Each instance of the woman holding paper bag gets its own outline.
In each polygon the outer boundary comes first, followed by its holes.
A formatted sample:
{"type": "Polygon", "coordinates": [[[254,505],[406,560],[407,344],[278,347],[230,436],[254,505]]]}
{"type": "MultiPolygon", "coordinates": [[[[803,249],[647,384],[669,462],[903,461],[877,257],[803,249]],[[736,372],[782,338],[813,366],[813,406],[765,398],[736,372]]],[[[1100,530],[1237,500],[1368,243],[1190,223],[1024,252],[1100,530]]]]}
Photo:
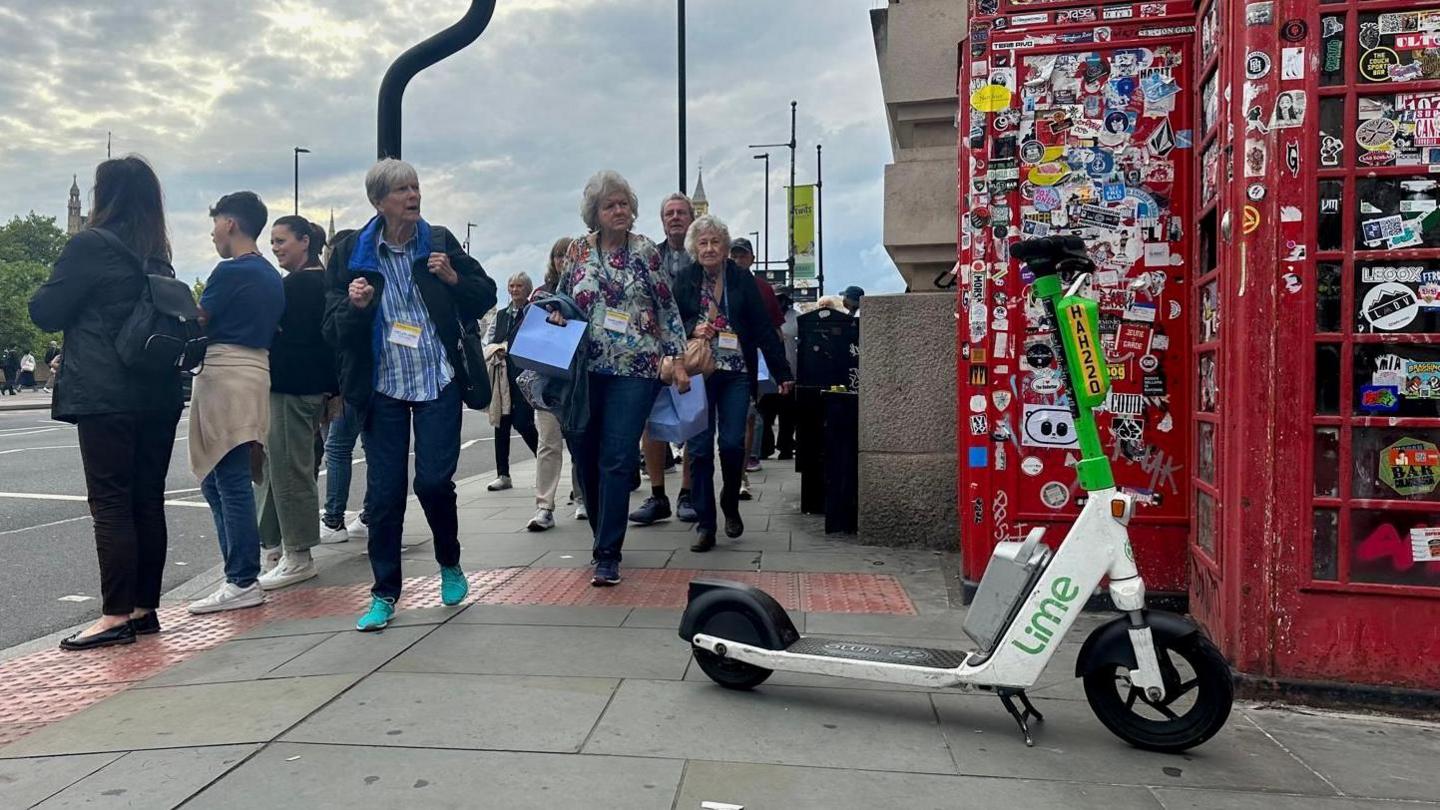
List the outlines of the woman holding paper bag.
{"type": "Polygon", "coordinates": [[[696,219],[686,236],[686,248],[696,261],[676,278],[676,298],[689,336],[710,341],[716,369],[705,382],[710,404],[708,429],[688,441],[692,473],[692,500],[698,516],[696,531],[699,536],[691,551],[706,552],[715,547],[717,519],[714,489],[714,460],[717,431],[723,484],[719,504],[725,515],[725,532],[730,539],[738,537],[745,531],[739,509],[739,487],[743,475],[746,425],[750,402],[756,395],[760,351],[782,394],[788,394],[794,383],[782,344],[757,289],[753,275],[728,258],[731,241],[727,226],[715,217],[707,215],[696,219]]]}
{"type": "MultiPolygon", "coordinates": [[[[595,573],[591,583],[599,587],[618,584],[629,497],[640,437],[662,382],[674,380],[686,389],[689,381],[677,359],[683,351],[685,333],[669,282],[660,270],[660,256],[654,244],[632,230],[639,201],[628,182],[614,171],[601,171],[587,181],[580,212],[590,234],[570,245],[557,290],[571,297],[587,315],[589,344],[587,361],[589,418],[585,432],[568,436],[574,462],[580,467],[583,493],[594,540],[595,573]]],[[[558,311],[548,318],[555,324],[565,323],[558,311]]]]}

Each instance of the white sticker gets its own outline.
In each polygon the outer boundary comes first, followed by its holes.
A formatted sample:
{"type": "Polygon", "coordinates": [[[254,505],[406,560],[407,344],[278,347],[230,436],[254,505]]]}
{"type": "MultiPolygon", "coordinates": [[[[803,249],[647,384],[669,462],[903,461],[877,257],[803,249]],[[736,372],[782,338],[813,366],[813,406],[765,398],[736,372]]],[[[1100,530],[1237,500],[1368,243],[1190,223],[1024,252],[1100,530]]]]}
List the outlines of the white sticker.
{"type": "Polygon", "coordinates": [[[1282,69],[1281,76],[1282,80],[1299,80],[1304,78],[1304,67],[1305,47],[1287,47],[1282,49],[1282,69]]]}
{"type": "Polygon", "coordinates": [[[1280,207],[1280,222],[1298,222],[1302,221],[1302,214],[1299,207],[1286,205],[1280,207]]]}
{"type": "Polygon", "coordinates": [[[998,411],[1003,411],[1007,409],[1012,400],[1011,392],[1004,390],[997,390],[992,392],[991,397],[993,404],[998,411]]]}
{"type": "Polygon", "coordinates": [[[1430,527],[1414,527],[1409,530],[1412,547],[1412,560],[1416,562],[1433,562],[1440,561],[1440,528],[1430,527]]]}
{"type": "Polygon", "coordinates": [[[1043,504],[1054,511],[1064,508],[1069,501],[1070,497],[1069,488],[1059,481],[1052,481],[1043,485],[1039,494],[1043,504]]]}
{"type": "Polygon", "coordinates": [[[1170,264],[1170,249],[1168,243],[1146,243],[1144,250],[1144,258],[1146,266],[1166,266],[1170,264]]]}
{"type": "Polygon", "coordinates": [[[1361,312],[1364,318],[1375,330],[1392,331],[1402,329],[1410,325],[1419,313],[1419,301],[1414,292],[1407,286],[1396,283],[1387,282],[1375,286],[1367,292],[1361,306],[1361,312]]]}
{"type": "Polygon", "coordinates": [[[987,407],[986,398],[981,394],[974,394],[970,400],[969,405],[971,413],[984,413],[987,407]]]}
{"type": "Polygon", "coordinates": [[[1142,394],[1122,393],[1111,390],[1108,394],[1105,404],[1105,408],[1108,412],[1121,416],[1140,416],[1144,409],[1144,398],[1142,394]]]}
{"type": "Polygon", "coordinates": [[[1078,448],[1078,439],[1072,416],[1068,408],[1045,405],[1035,405],[1027,404],[1023,406],[1022,427],[1022,444],[1029,446],[1071,448],[1078,448]]]}
{"type": "Polygon", "coordinates": [[[1044,465],[1042,460],[1036,456],[1028,456],[1022,459],[1020,467],[1025,474],[1032,477],[1037,476],[1043,471],[1044,465]]]}

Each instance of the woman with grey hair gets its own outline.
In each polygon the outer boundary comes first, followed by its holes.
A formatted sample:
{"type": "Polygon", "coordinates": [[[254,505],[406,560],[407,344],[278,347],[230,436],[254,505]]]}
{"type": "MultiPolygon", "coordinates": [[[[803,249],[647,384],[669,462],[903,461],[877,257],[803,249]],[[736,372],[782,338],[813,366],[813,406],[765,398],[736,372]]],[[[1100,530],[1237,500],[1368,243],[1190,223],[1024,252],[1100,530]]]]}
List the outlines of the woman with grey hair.
{"type": "MultiPolygon", "coordinates": [[[[587,316],[589,344],[586,360],[589,415],[584,433],[568,436],[574,461],[579,467],[593,540],[595,567],[592,585],[607,586],[620,583],[619,567],[627,523],[627,507],[636,465],[636,448],[662,382],[672,379],[688,389],[688,381],[679,361],[686,339],[669,280],[664,276],[655,244],[632,231],[639,201],[626,179],[611,170],[594,174],[584,189],[580,213],[590,233],[571,244],[557,291],[571,297],[587,316]]],[[[559,312],[550,314],[552,323],[565,323],[559,312]]]]}
{"type": "Polygon", "coordinates": [[[794,381],[780,338],[757,288],[753,274],[729,258],[731,241],[728,229],[718,218],[707,215],[697,218],[686,234],[686,248],[695,261],[676,278],[676,299],[689,336],[710,341],[716,369],[706,380],[706,393],[710,403],[708,428],[687,442],[692,478],[691,501],[697,514],[695,552],[709,552],[716,544],[717,519],[714,486],[714,462],[717,434],[723,485],[719,499],[728,538],[738,538],[745,530],[739,510],[739,489],[744,470],[745,434],[750,402],[756,397],[760,352],[782,393],[789,393],[794,381]]]}
{"type": "Polygon", "coordinates": [[[440,593],[444,605],[459,605],[470,589],[459,563],[458,521],[453,477],[458,463],[463,391],[470,385],[461,345],[462,324],[476,321],[495,305],[495,285],[449,230],[428,224],[420,215],[421,194],[417,173],[409,163],[387,158],[371,167],[365,179],[367,196],[377,213],[361,230],[338,242],[327,266],[326,340],[336,348],[341,392],[364,424],[367,482],[368,553],[374,577],[371,607],[356,623],[360,631],[380,630],[390,623],[402,587],[401,536],[405,511],[410,435],[414,430],[414,489],[433,535],[435,556],[440,568],[440,593]]]}
{"type": "MultiPolygon", "coordinates": [[[[491,421],[494,426],[496,470],[497,478],[486,487],[491,492],[510,489],[510,448],[512,428],[519,433],[531,451],[538,454],[538,441],[534,411],[514,383],[520,371],[508,354],[509,347],[519,327],[522,315],[533,291],[533,283],[528,274],[522,272],[511,276],[506,285],[510,298],[506,306],[496,311],[483,338],[485,355],[492,364],[504,364],[504,375],[499,380],[507,391],[496,391],[492,383],[491,421]]],[[[531,523],[546,517],[538,512],[554,512],[552,504],[540,507],[531,523]]],[[[554,516],[547,516],[552,524],[554,516]]]]}

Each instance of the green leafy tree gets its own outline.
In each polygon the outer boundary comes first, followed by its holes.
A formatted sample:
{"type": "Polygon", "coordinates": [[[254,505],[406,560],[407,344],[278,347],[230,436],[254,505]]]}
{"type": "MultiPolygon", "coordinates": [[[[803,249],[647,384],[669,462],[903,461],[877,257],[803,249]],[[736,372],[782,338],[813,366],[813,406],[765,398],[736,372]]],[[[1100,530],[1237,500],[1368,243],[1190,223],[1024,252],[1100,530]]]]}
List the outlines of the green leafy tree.
{"type": "Polygon", "coordinates": [[[51,267],[59,256],[67,238],[53,217],[43,217],[32,212],[26,217],[14,217],[10,222],[0,226],[0,346],[35,352],[38,358],[50,340],[58,340],[59,336],[41,331],[29,318],[28,303],[31,296],[49,277],[51,267]]]}
{"type": "Polygon", "coordinates": [[[204,281],[196,279],[192,287],[192,293],[197,305],[200,300],[204,292],[206,285],[204,281]]]}

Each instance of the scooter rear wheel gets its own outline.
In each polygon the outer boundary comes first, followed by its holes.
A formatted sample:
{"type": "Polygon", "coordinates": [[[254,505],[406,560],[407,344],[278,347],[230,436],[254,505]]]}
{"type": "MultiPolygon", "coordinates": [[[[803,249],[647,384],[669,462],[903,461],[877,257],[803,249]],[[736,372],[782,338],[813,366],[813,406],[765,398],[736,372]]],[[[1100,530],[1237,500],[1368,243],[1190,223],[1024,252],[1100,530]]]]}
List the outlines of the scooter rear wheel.
{"type": "Polygon", "coordinates": [[[739,690],[750,690],[762,683],[770,677],[773,671],[743,662],[721,657],[709,651],[696,647],[693,651],[693,655],[703,672],[715,682],[725,688],[739,690]]]}
{"type": "Polygon", "coordinates": [[[1203,743],[1220,730],[1228,718],[1233,700],[1233,682],[1228,665],[1219,651],[1207,637],[1196,634],[1173,641],[1156,639],[1156,650],[1166,694],[1161,701],[1150,701],[1140,688],[1130,683],[1128,668],[1113,664],[1100,667],[1085,675],[1083,681],[1088,702],[1098,719],[1115,735],[1139,748],[1168,753],[1178,753],[1203,743]]]}
{"type": "MultiPolygon", "coordinates": [[[[718,605],[702,615],[696,623],[696,633],[749,644],[761,644],[763,635],[760,631],[760,621],[751,611],[727,605],[718,605]]],[[[703,672],[716,683],[728,689],[749,690],[761,684],[772,674],[772,670],[722,656],[692,644],[693,656],[703,672]]]]}

